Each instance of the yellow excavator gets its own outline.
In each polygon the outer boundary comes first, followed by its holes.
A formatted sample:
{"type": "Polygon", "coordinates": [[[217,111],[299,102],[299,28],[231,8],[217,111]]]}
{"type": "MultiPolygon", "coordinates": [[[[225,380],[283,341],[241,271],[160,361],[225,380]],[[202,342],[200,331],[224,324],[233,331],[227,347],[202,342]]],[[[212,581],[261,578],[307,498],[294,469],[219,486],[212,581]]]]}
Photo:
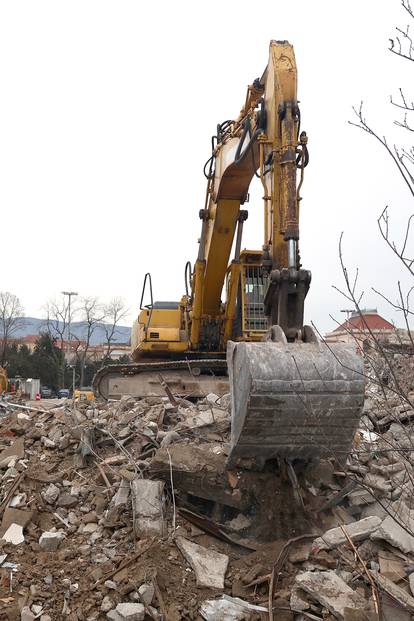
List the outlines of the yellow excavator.
{"type": "Polygon", "coordinates": [[[212,140],[212,153],[204,168],[207,184],[205,204],[200,212],[201,228],[197,258],[193,268],[188,262],[185,271],[186,292],[179,302],[158,302],[153,300],[151,275],[146,274],[141,300],[141,311],[133,327],[132,342],[134,364],[106,366],[94,378],[94,391],[104,397],[162,395],[167,387],[175,395],[195,398],[211,392],[219,395],[230,391],[232,399],[232,435],[229,465],[254,459],[261,467],[266,460],[278,457],[307,460],[330,454],[343,459],[350,448],[361,413],[364,390],[362,360],[353,347],[340,344],[326,345],[320,342],[312,327],[303,325],[304,303],[311,281],[311,272],[302,268],[299,250],[299,212],[304,172],[309,160],[307,135],[301,128],[301,117],[297,97],[297,71],[293,47],[286,41],[271,41],[267,66],[262,76],[249,85],[245,101],[238,118],[220,123],[212,140]],[[261,249],[241,251],[243,227],[249,213],[240,207],[248,202],[250,185],[254,176],[259,178],[263,189],[264,241],[261,249]],[[143,306],[144,296],[149,297],[149,305],[143,306]]]}

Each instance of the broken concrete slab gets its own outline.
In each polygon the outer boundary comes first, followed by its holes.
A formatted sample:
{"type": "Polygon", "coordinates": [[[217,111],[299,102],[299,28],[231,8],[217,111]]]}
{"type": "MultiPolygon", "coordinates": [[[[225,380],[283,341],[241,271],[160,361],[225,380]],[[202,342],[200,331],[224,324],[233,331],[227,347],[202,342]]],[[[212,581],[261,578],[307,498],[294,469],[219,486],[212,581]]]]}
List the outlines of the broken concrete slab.
{"type": "Polygon", "coordinates": [[[145,608],[143,604],[139,603],[133,603],[129,602],[127,603],[121,603],[116,606],[115,612],[119,614],[121,619],[127,621],[143,621],[145,616],[145,608]]]}
{"type": "Polygon", "coordinates": [[[54,532],[46,531],[40,536],[39,543],[40,547],[47,551],[56,551],[58,548],[61,542],[65,537],[63,533],[59,532],[54,532]]]}
{"type": "Polygon", "coordinates": [[[22,526],[14,523],[12,523],[3,535],[2,539],[14,545],[18,545],[26,540],[25,539],[23,534],[23,530],[22,526]]]}
{"type": "Polygon", "coordinates": [[[155,589],[153,585],[151,584],[143,584],[139,587],[138,592],[139,596],[142,603],[146,606],[150,606],[154,597],[155,593],[155,589]]]}
{"type": "Polygon", "coordinates": [[[251,604],[239,598],[231,597],[227,595],[223,595],[221,599],[217,599],[205,600],[200,607],[200,613],[205,621],[248,621],[254,612],[267,612],[267,608],[251,604]]]}
{"type": "Polygon", "coordinates": [[[392,597],[391,598],[399,603],[404,609],[413,613],[414,611],[414,597],[413,597],[403,589],[380,573],[371,569],[370,573],[379,587],[392,597]]]}
{"type": "Polygon", "coordinates": [[[388,515],[382,522],[378,529],[373,532],[370,536],[373,541],[385,540],[393,546],[398,548],[405,553],[414,553],[414,536],[410,533],[414,532],[414,512],[409,509],[403,502],[398,501],[390,505],[390,511],[392,511],[392,515],[388,515]],[[399,521],[402,525],[400,527],[399,521]]]}
{"type": "Polygon", "coordinates": [[[362,508],[361,517],[362,518],[373,516],[377,516],[383,520],[388,514],[386,509],[383,507],[389,504],[389,500],[382,499],[381,502],[377,501],[362,508]]]}
{"type": "Polygon", "coordinates": [[[364,506],[375,502],[375,498],[373,494],[369,490],[363,489],[356,489],[348,494],[348,499],[351,506],[364,506]]]}
{"type": "Polygon", "coordinates": [[[131,487],[134,521],[134,530],[137,537],[164,536],[166,532],[166,522],[164,516],[164,482],[145,479],[136,479],[130,483],[131,487]]]}
{"type": "Polygon", "coordinates": [[[128,503],[130,492],[130,482],[127,478],[123,477],[121,481],[120,485],[116,493],[113,498],[113,502],[116,507],[124,505],[128,503]]]}
{"type": "Polygon", "coordinates": [[[306,595],[303,590],[297,587],[299,586],[294,585],[291,591],[290,604],[291,610],[295,612],[302,612],[310,608],[310,603],[306,600],[306,595]]]}
{"type": "Polygon", "coordinates": [[[385,477],[375,474],[368,473],[365,477],[363,482],[365,486],[372,489],[377,490],[383,493],[391,492],[393,487],[391,481],[387,480],[385,477]]]}
{"type": "Polygon", "coordinates": [[[323,605],[340,621],[344,621],[344,612],[345,608],[365,608],[367,604],[366,600],[358,593],[354,591],[332,570],[326,571],[310,571],[299,573],[296,577],[295,582],[297,586],[323,605]]]}
{"type": "Polygon", "coordinates": [[[205,548],[183,537],[177,537],[176,543],[183,555],[191,566],[195,573],[197,585],[201,587],[224,589],[224,580],[229,561],[229,557],[210,549],[205,548]]]}
{"type": "Polygon", "coordinates": [[[79,502],[77,497],[67,493],[61,493],[56,503],[58,507],[63,507],[68,508],[75,507],[78,503],[79,502]]]}
{"type": "Polygon", "coordinates": [[[54,504],[58,498],[60,493],[60,488],[55,485],[52,482],[48,487],[42,490],[41,495],[44,500],[49,504],[54,504]]]}
{"type": "MultiPolygon", "coordinates": [[[[371,516],[349,524],[342,527],[352,541],[361,541],[369,537],[371,533],[377,530],[381,523],[381,519],[375,516],[371,516]]],[[[321,550],[334,548],[347,542],[347,538],[341,527],[337,527],[329,530],[313,541],[313,549],[321,550]]]]}
{"type": "Polygon", "coordinates": [[[250,501],[248,497],[231,487],[225,474],[226,470],[226,457],[224,453],[218,454],[214,452],[214,445],[207,444],[199,446],[185,445],[180,444],[159,449],[152,460],[151,469],[152,474],[169,482],[172,468],[174,483],[176,488],[198,497],[236,508],[242,511],[248,507],[250,501]]]}
{"type": "Polygon", "coordinates": [[[30,610],[29,606],[24,606],[21,611],[20,620],[21,621],[33,621],[36,619],[36,615],[30,610]]]}

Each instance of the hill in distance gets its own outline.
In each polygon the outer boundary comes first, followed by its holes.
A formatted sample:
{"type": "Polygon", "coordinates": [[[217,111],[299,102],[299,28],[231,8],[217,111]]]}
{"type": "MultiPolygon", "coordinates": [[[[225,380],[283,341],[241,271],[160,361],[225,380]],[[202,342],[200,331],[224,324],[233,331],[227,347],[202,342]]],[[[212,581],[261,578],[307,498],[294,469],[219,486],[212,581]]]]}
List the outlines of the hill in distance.
{"type": "MultiPolygon", "coordinates": [[[[39,335],[47,330],[47,323],[45,319],[41,319],[30,317],[22,317],[19,322],[19,326],[13,333],[13,338],[21,338],[30,335],[39,335]]],[[[131,335],[131,328],[127,326],[117,326],[113,342],[116,343],[129,343],[131,335]]],[[[80,340],[85,340],[87,332],[87,325],[83,322],[73,322],[71,325],[71,334],[80,340]]],[[[103,325],[98,325],[93,332],[90,343],[93,346],[103,344],[106,340],[105,331],[103,325]]],[[[59,336],[56,332],[55,336],[59,336]]]]}

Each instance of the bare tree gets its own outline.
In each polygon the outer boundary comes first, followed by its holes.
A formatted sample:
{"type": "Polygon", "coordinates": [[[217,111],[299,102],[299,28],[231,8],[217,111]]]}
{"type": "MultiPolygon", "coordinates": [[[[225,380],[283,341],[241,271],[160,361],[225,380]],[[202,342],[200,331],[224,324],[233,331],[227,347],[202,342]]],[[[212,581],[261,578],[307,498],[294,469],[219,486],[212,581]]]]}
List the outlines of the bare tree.
{"type": "MultiPolygon", "coordinates": [[[[393,163],[410,195],[414,200],[414,146],[412,146],[412,134],[414,130],[414,106],[413,95],[408,96],[401,86],[396,98],[390,95],[390,103],[398,112],[400,117],[394,120],[394,125],[401,130],[401,144],[391,143],[387,137],[372,127],[364,114],[362,101],[358,108],[354,108],[356,120],[349,122],[375,139],[385,151],[393,163]]],[[[414,257],[412,240],[412,225],[414,213],[407,219],[406,225],[400,242],[395,241],[391,232],[391,221],[389,213],[389,207],[385,206],[381,211],[377,221],[380,233],[389,248],[400,261],[405,272],[414,278],[414,257]]],[[[401,0],[401,4],[410,23],[404,27],[396,27],[394,36],[389,39],[389,50],[403,62],[414,63],[414,47],[410,28],[414,22],[414,11],[409,0],[401,0]]],[[[412,346],[414,345],[410,322],[414,314],[410,307],[410,299],[414,290],[414,283],[404,292],[400,281],[397,281],[397,301],[392,301],[375,288],[374,291],[397,311],[402,313],[406,330],[412,346]]]]}
{"type": "Polygon", "coordinates": [[[0,292],[0,316],[1,352],[0,363],[2,367],[5,362],[7,349],[10,339],[15,332],[23,325],[24,321],[23,315],[24,311],[23,307],[18,297],[9,292],[0,292]]]}
{"type": "MultiPolygon", "coordinates": [[[[367,474],[358,462],[358,456],[351,472],[355,473],[354,482],[371,493],[384,510],[408,533],[414,534],[412,522],[404,517],[403,512],[396,510],[396,502],[412,507],[414,502],[414,387],[414,341],[410,323],[414,314],[409,302],[414,289],[414,279],[405,292],[399,279],[396,286],[397,294],[395,302],[376,289],[371,289],[403,316],[405,329],[404,339],[400,338],[400,333],[396,330],[393,342],[377,333],[365,324],[366,341],[364,345],[365,373],[368,384],[363,421],[367,433],[378,434],[376,442],[368,441],[359,452],[366,456],[371,452],[368,464],[371,471],[367,474]],[[378,480],[374,481],[374,474],[382,475],[385,466],[389,472],[390,491],[378,490],[378,480]],[[380,467],[377,463],[380,459],[384,460],[380,467]]],[[[393,122],[400,132],[400,144],[393,143],[381,132],[375,129],[367,119],[362,104],[354,108],[355,118],[351,123],[376,140],[393,163],[410,195],[414,200],[414,146],[410,146],[414,127],[414,102],[400,87],[397,98],[390,96],[390,104],[403,115],[393,122]]],[[[399,259],[402,272],[414,278],[414,257],[410,237],[414,214],[408,217],[400,241],[396,241],[392,232],[388,206],[381,206],[377,223],[380,234],[390,251],[399,259]]],[[[358,290],[358,268],[353,275],[344,262],[341,236],[339,247],[339,256],[345,284],[343,288],[335,287],[356,310],[363,322],[364,318],[361,303],[365,292],[358,290]]],[[[414,62],[414,48],[409,25],[404,28],[397,27],[394,37],[390,39],[389,50],[404,62],[414,62]]],[[[401,4],[410,21],[414,23],[414,13],[409,0],[402,0],[401,4]]],[[[347,321],[344,325],[351,338],[358,339],[347,321]]]]}
{"type": "Polygon", "coordinates": [[[105,333],[105,343],[106,345],[104,358],[109,358],[113,349],[113,345],[116,340],[118,332],[118,327],[121,321],[125,319],[128,313],[128,309],[125,304],[124,300],[120,297],[113,297],[110,301],[104,308],[104,321],[103,326],[105,333]]]}
{"type": "Polygon", "coordinates": [[[84,382],[85,367],[91,345],[91,340],[95,331],[101,324],[105,315],[104,310],[97,297],[82,297],[80,307],[79,305],[80,318],[82,325],[82,331],[81,338],[73,334],[74,338],[78,341],[78,345],[76,351],[80,366],[80,385],[83,386],[84,382]]]}
{"type": "MultiPolygon", "coordinates": [[[[65,354],[65,338],[67,334],[69,322],[69,307],[65,296],[62,295],[60,298],[48,301],[45,306],[46,316],[45,323],[45,327],[48,334],[59,342],[61,351],[65,354]]],[[[62,355],[59,371],[59,383],[60,387],[64,387],[64,379],[66,362],[65,355],[62,355]]],[[[75,311],[71,310],[72,317],[75,311]]]]}

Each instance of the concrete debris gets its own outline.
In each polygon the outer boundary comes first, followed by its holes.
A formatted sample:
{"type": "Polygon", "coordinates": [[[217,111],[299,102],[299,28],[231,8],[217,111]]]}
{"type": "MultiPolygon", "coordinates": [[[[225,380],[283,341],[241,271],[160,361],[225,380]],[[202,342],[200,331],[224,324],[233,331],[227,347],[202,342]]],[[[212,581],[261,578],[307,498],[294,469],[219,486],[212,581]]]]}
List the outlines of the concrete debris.
{"type": "Polygon", "coordinates": [[[403,502],[397,502],[390,505],[389,514],[382,522],[378,529],[371,534],[371,539],[375,541],[384,540],[405,553],[414,553],[414,535],[410,533],[414,533],[414,512],[407,507],[403,502]]]}
{"type": "Polygon", "coordinates": [[[253,605],[239,598],[223,595],[221,599],[209,600],[204,601],[200,608],[200,613],[205,621],[250,621],[253,612],[267,612],[267,609],[262,606],[253,605]]]}
{"type": "Polygon", "coordinates": [[[200,587],[204,587],[216,589],[224,589],[224,581],[229,561],[228,556],[203,547],[188,540],[183,537],[177,537],[176,542],[178,547],[191,566],[195,573],[197,583],[200,587]]]}
{"type": "Polygon", "coordinates": [[[154,586],[151,584],[143,584],[138,588],[138,592],[141,602],[146,606],[150,606],[152,603],[154,597],[155,591],[154,586]]]}
{"type": "Polygon", "coordinates": [[[55,485],[52,482],[46,489],[42,490],[41,494],[43,499],[49,504],[54,504],[58,498],[60,493],[60,489],[55,485]]]}
{"type": "MultiPolygon", "coordinates": [[[[378,586],[385,621],[404,621],[412,612],[413,600],[407,586],[414,590],[414,484],[412,410],[406,401],[399,399],[393,387],[380,390],[374,381],[368,383],[364,415],[350,455],[341,467],[330,457],[290,476],[275,464],[258,473],[253,461],[246,459],[242,468],[226,469],[230,443],[230,397],[211,394],[197,401],[165,396],[89,402],[59,400],[59,407],[31,409],[30,403],[1,410],[0,437],[0,607],[8,619],[61,619],[89,621],[137,619],[207,621],[257,620],[266,616],[270,577],[277,561],[277,589],[273,603],[274,619],[302,621],[325,618],[355,621],[374,619],[371,578],[378,586]],[[371,574],[369,580],[341,528],[342,524],[371,574]]],[[[401,385],[412,403],[414,399],[414,356],[402,358],[398,352],[392,355],[401,385]]]]}
{"type": "Polygon", "coordinates": [[[139,603],[121,603],[116,606],[115,611],[119,615],[120,619],[127,621],[143,621],[145,616],[145,608],[143,604],[139,603]]]}
{"type": "Polygon", "coordinates": [[[327,571],[320,571],[299,573],[296,577],[296,585],[311,596],[315,600],[319,602],[325,607],[339,620],[343,621],[345,608],[359,608],[364,609],[367,603],[363,597],[358,593],[350,588],[334,571],[329,570],[327,571]]]}
{"type": "Polygon", "coordinates": [[[130,482],[124,477],[123,477],[119,486],[117,492],[113,498],[113,502],[116,507],[123,505],[127,505],[129,499],[130,491],[130,482]]]}
{"type": "Polygon", "coordinates": [[[353,541],[361,541],[367,538],[372,533],[377,530],[381,523],[381,519],[377,517],[371,516],[344,526],[331,529],[326,532],[314,541],[313,546],[315,549],[322,550],[336,547],[347,542],[347,538],[343,530],[344,529],[349,538],[353,541]]]}
{"type": "Polygon", "coordinates": [[[290,606],[291,610],[295,612],[301,612],[305,611],[309,609],[311,604],[307,601],[307,597],[305,593],[295,585],[291,589],[290,606]]]}
{"type": "Polygon", "coordinates": [[[21,621],[34,621],[36,617],[36,615],[32,612],[28,606],[24,606],[21,611],[21,615],[20,617],[21,621]]]}
{"type": "Polygon", "coordinates": [[[39,543],[40,547],[45,550],[49,552],[53,552],[57,550],[60,544],[64,538],[64,534],[60,532],[45,532],[40,536],[39,543]]]}
{"type": "Polygon", "coordinates": [[[18,545],[24,542],[25,540],[23,533],[23,529],[22,526],[14,523],[12,523],[2,537],[3,540],[14,545],[18,545]]]}
{"type": "Polygon", "coordinates": [[[138,537],[147,537],[155,535],[160,536],[164,536],[166,532],[166,525],[164,517],[164,482],[140,479],[138,478],[131,482],[131,487],[134,518],[134,528],[135,532],[138,537]]]}
{"type": "Polygon", "coordinates": [[[414,598],[402,588],[387,578],[383,575],[376,571],[371,571],[370,573],[379,587],[389,595],[390,595],[392,599],[399,603],[404,609],[412,613],[414,612],[414,598]]]}
{"type": "Polygon", "coordinates": [[[100,609],[103,612],[108,612],[112,609],[113,609],[115,605],[113,600],[109,597],[111,596],[106,595],[103,599],[101,604],[100,609]]]}

